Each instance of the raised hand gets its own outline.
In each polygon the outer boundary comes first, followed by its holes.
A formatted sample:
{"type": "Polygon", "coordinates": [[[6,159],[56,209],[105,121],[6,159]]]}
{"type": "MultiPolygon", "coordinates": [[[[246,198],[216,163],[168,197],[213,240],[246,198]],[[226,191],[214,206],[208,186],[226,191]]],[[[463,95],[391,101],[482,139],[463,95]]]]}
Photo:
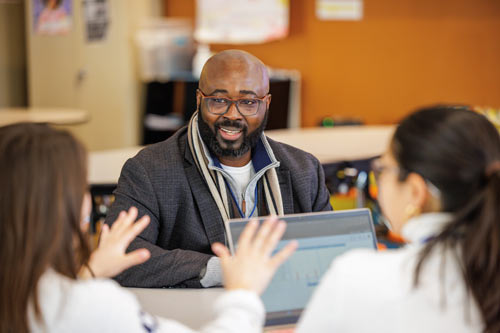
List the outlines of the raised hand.
{"type": "Polygon", "coordinates": [[[131,207],[128,212],[122,211],[110,229],[108,225],[103,226],[98,247],[91,255],[88,266],[96,277],[112,277],[120,273],[129,267],[140,264],[146,261],[150,258],[150,252],[146,249],[139,249],[126,254],[126,249],[135,237],[140,234],[149,223],[151,218],[144,216],[134,223],[138,213],[137,208],[131,207]]]}
{"type": "Polygon", "coordinates": [[[215,243],[211,246],[213,251],[220,259],[224,277],[224,285],[227,290],[242,289],[250,290],[260,294],[264,291],[277,269],[297,248],[297,241],[292,241],[283,248],[283,249],[273,256],[270,256],[281,238],[286,228],[286,223],[282,221],[278,221],[277,217],[267,218],[259,229],[257,220],[251,220],[247,225],[243,231],[238,242],[238,249],[233,257],[227,248],[222,243],[215,243]]]}

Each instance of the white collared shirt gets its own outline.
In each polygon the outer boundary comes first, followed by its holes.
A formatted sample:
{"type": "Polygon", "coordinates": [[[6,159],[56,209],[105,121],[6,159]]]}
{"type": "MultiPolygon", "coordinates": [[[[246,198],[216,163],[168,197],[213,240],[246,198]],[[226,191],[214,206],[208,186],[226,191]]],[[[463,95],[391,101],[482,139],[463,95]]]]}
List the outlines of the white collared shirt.
{"type": "Polygon", "coordinates": [[[415,266],[424,243],[428,238],[437,234],[450,219],[450,215],[441,213],[425,214],[411,220],[403,227],[402,235],[410,242],[404,248],[379,252],[367,250],[356,250],[349,252],[335,260],[317,288],[298,324],[297,332],[413,332],[417,333],[426,332],[481,332],[483,325],[480,314],[474,301],[467,293],[459,265],[451,252],[435,251],[428,257],[421,271],[419,287],[414,288],[414,278],[415,266]]]}

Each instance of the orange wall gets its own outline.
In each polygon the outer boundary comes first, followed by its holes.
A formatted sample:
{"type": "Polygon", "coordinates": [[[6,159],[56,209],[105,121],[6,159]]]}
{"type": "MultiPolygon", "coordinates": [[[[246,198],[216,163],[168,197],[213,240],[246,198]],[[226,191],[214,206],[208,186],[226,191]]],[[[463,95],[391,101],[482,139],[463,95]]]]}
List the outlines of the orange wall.
{"type": "MultiPolygon", "coordinates": [[[[232,46],[228,45],[212,45],[215,51],[231,48],[243,49],[255,55],[272,67],[299,69],[303,77],[302,104],[302,126],[315,126],[322,117],[329,115],[358,116],[370,124],[394,123],[411,110],[419,106],[439,102],[453,102],[500,107],[500,0],[365,0],[365,18],[358,22],[320,21],[315,16],[315,0],[291,0],[289,37],[283,40],[257,45],[232,46]]],[[[194,18],[196,0],[165,0],[166,16],[194,18]]]]}

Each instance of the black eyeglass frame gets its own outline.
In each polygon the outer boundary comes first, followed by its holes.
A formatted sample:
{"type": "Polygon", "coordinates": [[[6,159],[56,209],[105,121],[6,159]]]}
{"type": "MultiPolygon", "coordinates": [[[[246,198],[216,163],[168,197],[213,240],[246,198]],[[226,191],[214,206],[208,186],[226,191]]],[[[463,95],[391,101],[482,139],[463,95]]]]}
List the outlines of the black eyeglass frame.
{"type": "Polygon", "coordinates": [[[260,110],[262,104],[267,98],[271,96],[269,93],[262,97],[244,98],[233,99],[225,97],[210,95],[206,95],[199,89],[196,90],[201,94],[202,100],[210,99],[222,99],[228,101],[228,105],[225,111],[221,113],[217,113],[212,111],[208,105],[207,106],[208,111],[213,114],[221,116],[227,113],[232,105],[235,104],[237,110],[243,117],[250,116],[255,116],[260,110]],[[259,102],[255,112],[250,114],[242,113],[238,105],[239,101],[244,101],[246,100],[255,100],[259,102]]]}

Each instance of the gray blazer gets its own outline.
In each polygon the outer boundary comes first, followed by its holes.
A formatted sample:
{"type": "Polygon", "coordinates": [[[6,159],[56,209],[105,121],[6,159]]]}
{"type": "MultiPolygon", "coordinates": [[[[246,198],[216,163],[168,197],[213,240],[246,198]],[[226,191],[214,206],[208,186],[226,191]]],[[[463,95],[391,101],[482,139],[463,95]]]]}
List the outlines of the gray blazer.
{"type": "MultiPolygon", "coordinates": [[[[121,285],[131,287],[200,287],[200,273],[213,254],[210,247],[213,242],[224,242],[225,237],[222,218],[205,182],[194,163],[187,141],[187,129],[183,128],[167,140],[147,147],[124,164],[115,193],[115,200],[106,219],[106,224],[111,225],[121,211],[134,206],[138,208],[140,216],[147,214],[151,219],[150,225],[130,244],[128,251],[146,247],[153,255],[147,262],[129,269],[115,277],[121,285]]],[[[310,154],[285,144],[267,139],[280,165],[277,171],[285,214],[330,210],[329,193],[326,187],[322,166],[317,159],[310,154]]]]}

